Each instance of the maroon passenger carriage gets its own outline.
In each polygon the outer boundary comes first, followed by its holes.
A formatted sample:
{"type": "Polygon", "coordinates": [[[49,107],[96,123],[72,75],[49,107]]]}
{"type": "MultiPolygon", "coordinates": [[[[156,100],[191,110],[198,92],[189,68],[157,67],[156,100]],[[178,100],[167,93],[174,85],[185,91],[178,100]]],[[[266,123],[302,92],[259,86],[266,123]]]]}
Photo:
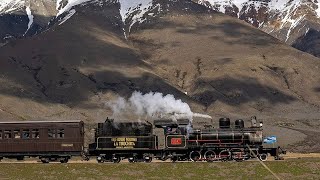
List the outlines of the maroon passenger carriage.
{"type": "Polygon", "coordinates": [[[80,156],[83,150],[84,142],[84,123],[81,121],[21,121],[17,122],[0,122],[0,159],[7,158],[15,158],[22,161],[26,157],[39,157],[43,163],[47,163],[50,161],[60,161],[61,163],[65,163],[73,156],[80,156]]]}

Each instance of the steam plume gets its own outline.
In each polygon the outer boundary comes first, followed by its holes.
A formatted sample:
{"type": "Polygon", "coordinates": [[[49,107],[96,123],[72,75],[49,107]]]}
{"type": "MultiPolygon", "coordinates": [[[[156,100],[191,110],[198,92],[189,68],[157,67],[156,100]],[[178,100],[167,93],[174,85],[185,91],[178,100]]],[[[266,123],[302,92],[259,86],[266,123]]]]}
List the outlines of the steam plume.
{"type": "Polygon", "coordinates": [[[169,94],[164,96],[162,93],[156,92],[152,92],[145,94],[140,93],[135,91],[129,99],[126,100],[120,96],[117,100],[106,103],[106,105],[110,107],[113,111],[113,117],[120,117],[125,114],[131,113],[136,115],[140,117],[155,118],[163,118],[161,117],[176,119],[184,118],[189,119],[191,122],[194,117],[211,118],[211,116],[197,113],[193,113],[187,103],[183,102],[179,99],[175,99],[173,95],[169,94]]]}

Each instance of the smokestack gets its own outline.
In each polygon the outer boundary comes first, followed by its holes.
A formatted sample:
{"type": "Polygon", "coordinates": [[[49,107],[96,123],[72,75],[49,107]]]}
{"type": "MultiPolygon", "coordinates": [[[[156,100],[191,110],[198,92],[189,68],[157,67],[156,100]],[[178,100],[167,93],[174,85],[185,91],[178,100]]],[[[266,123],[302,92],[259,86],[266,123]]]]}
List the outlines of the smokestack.
{"type": "Polygon", "coordinates": [[[252,128],[253,127],[257,127],[257,121],[256,116],[252,116],[251,119],[252,128]]]}

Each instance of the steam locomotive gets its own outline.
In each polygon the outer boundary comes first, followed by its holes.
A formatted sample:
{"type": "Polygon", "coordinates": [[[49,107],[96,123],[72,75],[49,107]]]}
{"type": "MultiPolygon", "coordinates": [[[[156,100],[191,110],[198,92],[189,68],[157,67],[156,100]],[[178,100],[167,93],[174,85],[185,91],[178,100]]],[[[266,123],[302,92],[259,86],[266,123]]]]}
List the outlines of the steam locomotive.
{"type": "Polygon", "coordinates": [[[107,161],[117,163],[124,159],[128,159],[129,162],[139,162],[137,161],[151,162],[153,158],[161,160],[182,161],[231,161],[229,160],[241,161],[257,157],[264,162],[269,154],[277,160],[282,158],[279,155],[286,152],[279,147],[273,148],[263,148],[263,139],[262,122],[258,126],[255,118],[252,119],[251,127],[245,128],[244,121],[240,119],[235,121],[232,128],[230,118],[219,118],[219,128],[205,127],[207,128],[194,129],[187,118],[174,121],[170,120],[155,120],[154,124],[155,128],[159,128],[163,130],[163,136],[153,134],[153,124],[146,122],[141,123],[135,122],[130,122],[116,123],[112,120],[107,120],[103,123],[99,123],[95,135],[95,142],[89,145],[88,155],[92,156],[96,156],[99,163],[107,161]],[[159,142],[162,138],[165,144],[161,146],[159,142]]]}
{"type": "Polygon", "coordinates": [[[155,120],[153,124],[146,122],[119,122],[109,119],[102,123],[98,123],[96,128],[94,137],[88,147],[85,147],[84,142],[85,133],[84,122],[80,121],[29,121],[7,122],[0,122],[0,160],[4,158],[14,158],[18,160],[24,160],[25,157],[38,157],[44,163],[59,161],[64,164],[73,156],[82,156],[85,161],[92,157],[96,157],[97,162],[101,163],[106,162],[111,162],[118,163],[122,160],[126,159],[130,162],[150,162],[154,159],[162,160],[181,161],[241,161],[253,158],[258,158],[263,161],[266,160],[268,155],[273,156],[276,160],[281,159],[280,155],[286,152],[279,147],[267,148],[263,146],[263,135],[262,122],[258,126],[254,117],[250,127],[245,127],[244,121],[240,119],[235,121],[232,126],[229,118],[219,118],[219,128],[214,128],[210,126],[202,128],[193,128],[188,119],[179,119],[175,121],[168,119],[155,120]],[[158,134],[154,132],[158,130],[158,134]]]}

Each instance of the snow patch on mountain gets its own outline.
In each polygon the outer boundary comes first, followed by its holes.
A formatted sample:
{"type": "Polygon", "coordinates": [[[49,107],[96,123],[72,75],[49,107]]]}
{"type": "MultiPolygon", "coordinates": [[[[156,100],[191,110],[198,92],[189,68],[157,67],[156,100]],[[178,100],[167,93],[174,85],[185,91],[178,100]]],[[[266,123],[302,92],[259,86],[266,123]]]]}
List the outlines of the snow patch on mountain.
{"type": "Polygon", "coordinates": [[[240,12],[243,8],[243,6],[249,1],[247,0],[200,0],[199,3],[200,4],[205,5],[206,3],[207,2],[211,4],[213,8],[214,8],[220,12],[225,13],[227,7],[231,7],[236,6],[238,9],[238,17],[240,16],[240,12]]]}
{"type": "Polygon", "coordinates": [[[299,7],[300,3],[300,0],[294,0],[290,2],[282,9],[280,9],[281,13],[286,16],[284,17],[283,17],[281,21],[282,23],[280,28],[282,28],[285,23],[290,22],[290,23],[294,21],[292,17],[295,15],[297,7],[299,7]]]}
{"type": "Polygon", "coordinates": [[[159,13],[161,10],[161,8],[160,4],[153,4],[153,0],[140,0],[139,2],[135,1],[125,0],[119,0],[120,6],[120,12],[124,25],[129,25],[129,29],[128,27],[129,33],[130,33],[132,26],[137,23],[143,23],[146,19],[145,14],[148,13],[147,16],[154,16],[155,14],[153,13],[149,13],[147,12],[157,9],[159,13]],[[129,20],[127,19],[130,18],[129,20]]]}
{"type": "MultiPolygon", "coordinates": [[[[236,0],[232,3],[239,9],[239,13],[243,7],[247,1],[248,0],[236,0]]],[[[239,14],[238,15],[239,17],[239,14]]]]}
{"type": "Polygon", "coordinates": [[[63,18],[59,24],[60,25],[61,25],[73,16],[76,12],[77,11],[73,9],[71,10],[70,10],[68,14],[63,18]]]}
{"type": "Polygon", "coordinates": [[[281,0],[271,0],[268,4],[269,9],[277,11],[279,11],[285,8],[287,3],[287,1],[281,0]]]}
{"type": "Polygon", "coordinates": [[[28,25],[28,27],[24,34],[25,36],[26,34],[30,28],[33,23],[34,15],[33,17],[30,7],[31,6],[27,6],[26,8],[26,12],[28,16],[29,20],[28,25]]]}
{"type": "Polygon", "coordinates": [[[242,19],[251,24],[257,27],[262,29],[268,33],[272,34],[286,42],[291,43],[293,39],[289,39],[293,33],[294,37],[299,36],[297,33],[301,34],[301,30],[305,31],[309,27],[305,27],[301,24],[313,17],[318,18],[314,21],[320,21],[320,0],[252,0],[198,0],[198,3],[205,5],[223,13],[231,15],[235,15],[233,13],[238,11],[238,18],[242,19]],[[228,12],[225,10],[228,9],[228,12]],[[311,13],[310,15],[307,13],[311,13]]]}
{"type": "Polygon", "coordinates": [[[61,6],[62,0],[57,0],[56,5],[56,10],[60,11],[58,10],[62,8],[60,8],[61,6]]]}
{"type": "Polygon", "coordinates": [[[257,13],[262,6],[263,6],[263,2],[253,1],[251,1],[247,3],[244,3],[242,4],[247,6],[247,9],[245,10],[246,14],[250,9],[252,6],[254,8],[257,13]]]}
{"type": "Polygon", "coordinates": [[[232,5],[230,1],[222,0],[203,0],[199,1],[199,4],[206,5],[206,2],[209,2],[213,7],[220,12],[225,13],[226,9],[225,8],[232,5]]]}
{"type": "Polygon", "coordinates": [[[124,23],[131,13],[137,13],[132,17],[132,21],[134,21],[134,23],[142,20],[142,17],[146,12],[152,5],[152,0],[142,0],[138,2],[136,1],[123,0],[119,0],[120,4],[120,12],[122,19],[122,20],[124,23]]]}
{"type": "Polygon", "coordinates": [[[305,15],[301,16],[297,19],[291,19],[287,21],[290,23],[290,27],[288,31],[287,30],[287,34],[285,42],[287,42],[290,36],[290,34],[294,28],[296,28],[303,19],[304,19],[305,15]]]}
{"type": "Polygon", "coordinates": [[[57,0],[56,8],[58,11],[57,15],[55,16],[57,17],[65,12],[69,11],[71,8],[77,5],[90,1],[93,1],[91,0],[68,0],[68,2],[64,7],[60,7],[60,5],[62,1],[63,0],[57,0]]]}
{"type": "Polygon", "coordinates": [[[320,18],[320,1],[318,0],[313,0],[313,2],[317,5],[317,9],[315,9],[315,11],[318,17],[320,18]]]}
{"type": "Polygon", "coordinates": [[[14,0],[1,0],[0,3],[0,11],[13,1],[14,0]]]}
{"type": "Polygon", "coordinates": [[[7,13],[11,12],[15,10],[23,7],[25,3],[25,0],[0,0],[0,14],[7,13]]]}

